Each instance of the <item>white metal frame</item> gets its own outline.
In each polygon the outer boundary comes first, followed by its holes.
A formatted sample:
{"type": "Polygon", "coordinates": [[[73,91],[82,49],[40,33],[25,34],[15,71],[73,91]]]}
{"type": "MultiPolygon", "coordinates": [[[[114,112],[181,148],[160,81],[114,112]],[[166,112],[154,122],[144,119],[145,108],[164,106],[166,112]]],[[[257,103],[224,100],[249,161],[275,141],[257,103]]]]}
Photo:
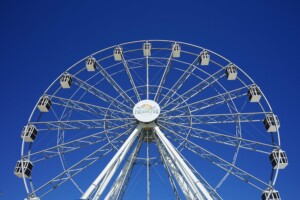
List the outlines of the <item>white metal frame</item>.
{"type": "MultiPolygon", "coordinates": [[[[60,84],[60,76],[50,85],[43,95],[48,97],[52,104],[51,108],[48,113],[41,113],[38,109],[38,104],[34,107],[27,124],[36,126],[39,131],[38,140],[42,137],[50,137],[56,133],[57,143],[46,148],[34,149],[35,143],[30,144],[23,138],[21,157],[35,163],[48,161],[58,156],[64,169],[51,179],[46,179],[44,184],[34,186],[34,180],[23,177],[24,184],[29,198],[43,197],[67,181],[71,181],[82,195],[82,199],[92,198],[97,200],[102,195],[109,181],[114,174],[120,172],[114,183],[115,187],[110,189],[105,198],[110,199],[121,199],[124,195],[131,171],[137,162],[136,158],[142,145],[146,145],[149,152],[149,141],[145,141],[133,146],[135,139],[143,137],[141,133],[146,125],[156,133],[154,141],[160,154],[160,158],[165,168],[176,198],[180,200],[179,186],[186,198],[195,199],[221,199],[217,191],[225,182],[228,176],[234,176],[261,191],[265,191],[269,187],[273,192],[279,169],[270,169],[271,176],[270,180],[264,180],[235,165],[241,150],[254,152],[259,155],[270,154],[273,149],[281,149],[279,129],[278,125],[268,134],[261,133],[260,138],[246,138],[242,128],[248,126],[261,127],[265,117],[274,114],[268,101],[262,91],[248,75],[239,67],[235,64],[238,74],[234,81],[235,87],[230,87],[225,83],[226,79],[225,69],[231,61],[212,51],[198,46],[182,42],[165,40],[141,40],[115,45],[96,52],[79,61],[61,74],[69,74],[73,82],[68,90],[63,90],[60,84]],[[198,171],[182,156],[181,151],[187,151],[207,161],[217,168],[224,170],[225,174],[220,179],[217,185],[211,186],[204,179],[200,180],[198,171]],[[152,99],[160,104],[162,110],[158,119],[151,125],[139,124],[135,130],[136,120],[132,115],[132,109],[135,104],[144,99],[152,99]],[[115,155],[87,191],[75,178],[103,157],[114,153],[115,155]],[[231,160],[225,159],[199,145],[198,141],[229,147],[234,150],[231,160]],[[245,105],[251,104],[248,100],[248,90],[254,86],[258,88],[261,94],[261,100],[252,103],[257,105],[255,110],[242,111],[245,105]],[[68,164],[68,155],[82,151],[86,148],[91,148],[96,145],[101,145],[87,156],[79,159],[77,163],[68,164]],[[204,67],[199,64],[199,58],[205,50],[209,55],[209,63],[204,67]],[[92,72],[87,73],[85,62],[90,58],[95,58],[95,64],[92,72]],[[124,160],[129,149],[134,149],[130,155],[131,163],[119,168],[124,160]],[[234,127],[231,131],[226,133],[214,128],[220,125],[234,127]],[[173,57],[173,45],[180,45],[180,57],[173,57]],[[113,51],[116,47],[122,49],[119,59],[114,59],[113,51]],[[151,44],[151,58],[150,51],[145,54],[143,47],[145,43],[151,44]],[[173,83],[168,82],[175,74],[179,75],[173,83]],[[69,132],[74,132],[75,138],[68,138],[69,132]],[[245,99],[244,106],[238,105],[241,99],[245,99]],[[219,107],[223,107],[217,112],[212,112],[219,107]],[[67,92],[71,95],[64,96],[67,92]],[[84,133],[88,135],[79,136],[84,133]]],[[[151,197],[151,179],[150,175],[151,159],[148,152],[144,159],[147,170],[147,200],[151,197]]]]}

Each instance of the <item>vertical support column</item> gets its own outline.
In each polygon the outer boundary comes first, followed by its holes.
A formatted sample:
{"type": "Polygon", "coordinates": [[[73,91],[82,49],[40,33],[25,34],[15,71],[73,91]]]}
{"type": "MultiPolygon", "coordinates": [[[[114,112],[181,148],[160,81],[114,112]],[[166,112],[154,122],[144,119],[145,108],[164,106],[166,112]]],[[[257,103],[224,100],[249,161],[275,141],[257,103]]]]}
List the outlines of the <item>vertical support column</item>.
{"type": "Polygon", "coordinates": [[[173,160],[181,173],[184,177],[187,182],[192,189],[199,200],[203,200],[204,198],[208,200],[213,200],[213,199],[210,195],[206,189],[197,178],[181,157],[173,146],[170,142],[164,135],[161,131],[158,126],[155,126],[154,128],[158,137],[162,144],[170,155],[173,160]]]}
{"type": "Polygon", "coordinates": [[[103,191],[107,185],[112,176],[124,158],[130,148],[137,137],[137,136],[141,129],[141,125],[137,125],[139,126],[133,131],[129,137],[124,143],[115,155],[100,174],[86,191],[81,197],[82,200],[90,199],[96,188],[97,189],[98,188],[97,192],[94,198],[95,199],[99,199],[103,191]]]}
{"type": "Polygon", "coordinates": [[[150,164],[149,149],[149,131],[147,131],[147,200],[150,200],[150,164]]]}

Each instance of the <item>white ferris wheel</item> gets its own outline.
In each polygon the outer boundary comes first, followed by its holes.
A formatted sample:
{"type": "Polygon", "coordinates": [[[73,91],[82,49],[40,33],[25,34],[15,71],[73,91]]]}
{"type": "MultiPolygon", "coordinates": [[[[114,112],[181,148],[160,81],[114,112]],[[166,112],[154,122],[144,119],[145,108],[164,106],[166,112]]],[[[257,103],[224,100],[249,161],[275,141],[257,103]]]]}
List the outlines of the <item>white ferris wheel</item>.
{"type": "Polygon", "coordinates": [[[51,199],[103,199],[107,200],[124,199],[156,199],[166,191],[169,199],[248,199],[240,196],[237,187],[262,199],[280,200],[279,192],[275,188],[278,171],[286,167],[288,163],[286,155],[280,146],[279,120],[259,86],[239,67],[234,63],[213,51],[188,43],[164,40],[144,40],[120,44],[103,49],[80,60],[64,72],[48,87],[35,106],[22,132],[22,146],[21,157],[15,168],[14,174],[23,179],[28,200],[51,199]],[[159,181],[163,181],[163,189],[157,186],[159,181]]]}

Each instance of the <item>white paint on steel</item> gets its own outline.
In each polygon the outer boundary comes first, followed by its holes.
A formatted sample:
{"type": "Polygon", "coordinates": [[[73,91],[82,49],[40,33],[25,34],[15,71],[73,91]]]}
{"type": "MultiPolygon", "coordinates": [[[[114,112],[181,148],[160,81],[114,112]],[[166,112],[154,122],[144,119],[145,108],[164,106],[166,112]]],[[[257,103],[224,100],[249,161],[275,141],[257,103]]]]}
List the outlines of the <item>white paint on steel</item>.
{"type": "MultiPolygon", "coordinates": [[[[72,70],[76,69],[75,67],[81,64],[87,59],[93,56],[95,56],[99,62],[103,60],[109,59],[112,55],[99,59],[100,56],[98,54],[103,52],[114,48],[119,45],[115,45],[110,47],[103,49],[93,54],[88,56],[75,64],[69,68],[66,72],[71,71],[71,76],[75,79],[74,83],[79,87],[79,90],[84,90],[89,93],[106,102],[111,102],[111,104],[115,109],[119,109],[121,111],[116,112],[118,117],[117,116],[116,120],[122,120],[123,116],[119,115],[120,112],[125,112],[127,111],[131,112],[132,106],[128,107],[123,100],[121,101],[119,97],[112,97],[107,94],[96,88],[94,84],[88,85],[90,84],[89,79],[82,81],[76,76],[83,71],[86,71],[85,67],[74,74],[72,70]]],[[[178,91],[181,86],[189,76],[184,73],[186,75],[176,84],[176,87],[174,87],[175,91],[170,91],[170,88],[163,88],[163,84],[157,85],[151,85],[151,81],[154,77],[149,77],[149,63],[152,68],[152,62],[152,60],[157,58],[153,56],[149,58],[150,54],[149,50],[149,55],[142,58],[147,60],[147,76],[145,81],[147,85],[138,85],[132,84],[134,88],[130,90],[128,89],[122,90],[122,88],[116,87],[116,84],[114,84],[114,75],[108,70],[110,74],[106,74],[109,80],[111,85],[119,92],[119,95],[127,100],[132,104],[133,102],[126,96],[130,91],[134,91],[136,95],[139,90],[136,90],[141,87],[140,91],[144,91],[142,88],[146,87],[147,89],[146,94],[141,94],[147,96],[147,99],[149,99],[149,94],[153,95],[152,91],[155,89],[159,90],[161,87],[162,93],[162,98],[167,98],[165,104],[172,102],[175,97],[172,99],[173,95],[179,96],[182,98],[178,91]],[[166,90],[169,90],[169,94],[166,94],[166,90]]],[[[221,104],[226,101],[220,99],[224,96],[227,100],[231,101],[236,98],[241,98],[237,95],[232,96],[233,91],[228,91],[224,88],[225,94],[218,94],[219,96],[212,97],[210,100],[214,99],[219,101],[214,102],[203,100],[196,102],[192,102],[185,105],[180,105],[174,109],[179,110],[184,107],[191,108],[193,107],[192,112],[206,108],[210,107],[212,105],[221,104]],[[209,102],[209,104],[205,105],[206,102],[209,102]],[[193,103],[197,103],[193,105],[193,103]],[[198,106],[201,105],[201,107],[198,106]]],[[[186,43],[167,40],[150,40],[148,41],[142,40],[140,41],[136,41],[120,44],[120,45],[124,46],[137,43],[148,42],[153,43],[154,51],[158,50],[162,50],[162,48],[156,46],[156,43],[162,42],[172,44],[177,43],[183,46],[182,53],[191,55],[195,56],[199,56],[197,52],[200,48],[203,52],[204,48],[194,45],[186,43]],[[192,48],[196,48],[196,52],[190,52],[184,47],[192,48]]],[[[44,186],[53,185],[48,183],[54,182],[53,186],[59,186],[60,184],[55,185],[56,181],[56,178],[48,181],[47,184],[43,185],[38,189],[34,189],[32,185],[32,180],[25,180],[23,173],[23,179],[28,196],[34,196],[35,192],[47,187],[44,186]],[[27,187],[30,183],[31,188],[27,187]]],[[[43,119],[41,124],[46,125],[52,125],[52,128],[58,129],[65,127],[69,126],[71,121],[65,122],[61,119],[57,119],[56,123],[50,122],[52,121],[47,122],[43,119]],[[60,123],[62,125],[55,126],[60,123]]],[[[25,144],[24,138],[23,137],[21,156],[24,157],[33,158],[30,156],[37,152],[32,151],[32,145],[25,144]],[[25,147],[29,149],[26,151],[25,147]]],[[[94,111],[99,108],[92,105],[84,105],[81,103],[75,102],[67,101],[63,104],[70,106],[70,102],[75,106],[73,107],[79,109],[78,105],[86,111],[94,111]]],[[[260,100],[258,104],[261,108],[262,112],[266,113],[269,112],[273,114],[272,108],[263,93],[261,93],[261,97],[268,106],[263,105],[260,100]],[[268,109],[265,111],[264,109],[268,109]]],[[[99,123],[96,119],[92,119],[87,121],[77,120],[75,124],[72,125],[75,129],[85,127],[91,127],[93,126],[88,126],[87,122],[89,121],[94,124],[99,123]]],[[[49,97],[53,100],[51,96],[53,96],[61,90],[59,88],[54,92],[51,91],[56,88],[54,88],[55,84],[60,77],[58,77],[48,88],[45,92],[45,94],[49,93],[49,97]]],[[[212,57],[211,63],[218,65],[214,62],[213,56],[217,57],[224,60],[225,62],[232,63],[227,59],[220,55],[213,52],[214,51],[207,50],[212,57]]],[[[275,124],[274,130],[277,132],[273,136],[278,138],[274,146],[276,147],[280,147],[279,125],[275,124]]],[[[242,135],[238,135],[235,137],[241,137],[241,145],[239,144],[237,148],[238,149],[241,147],[248,147],[247,145],[251,142],[242,138],[242,135]]],[[[274,174],[275,174],[270,180],[269,186],[273,187],[276,181],[278,173],[278,168],[274,174]]],[[[236,66],[239,72],[239,74],[243,75],[250,80],[253,84],[255,84],[253,80],[242,70],[237,66],[236,66]]],[[[202,123],[202,116],[192,114],[191,117],[196,120],[200,120],[201,121],[191,123],[193,124],[202,123]]],[[[28,121],[32,123],[37,122],[33,118],[33,114],[38,106],[37,103],[32,112],[28,121]]],[[[239,76],[235,78],[242,83],[248,89],[250,84],[243,81],[239,76]]],[[[196,71],[205,72],[201,68],[201,66],[199,67],[194,66],[194,64],[190,62],[191,68],[196,67],[196,71]]],[[[216,117],[220,118],[221,115],[214,117],[206,115],[205,118],[209,117],[209,120],[217,121],[216,117]]],[[[226,141],[230,142],[231,141],[236,141],[236,139],[231,136],[230,140],[228,138],[224,143],[219,140],[222,144],[226,144],[226,141]]],[[[178,62],[182,63],[183,61],[169,58],[169,62],[168,63],[174,62],[178,62]]],[[[55,187],[50,187],[49,191],[45,190],[45,194],[39,194],[40,198],[41,197],[51,191],[55,187]]],[[[141,48],[137,49],[127,49],[128,52],[141,51],[141,48]]],[[[61,147],[66,146],[66,148],[69,144],[63,142],[62,140],[62,144],[56,145],[61,147]]],[[[242,115],[237,114],[237,121],[241,122],[242,115]]],[[[109,122],[114,123],[114,120],[106,119],[105,117],[105,123],[109,122]]],[[[186,126],[188,127],[191,125],[180,123],[180,127],[186,126]]],[[[105,66],[105,70],[117,65],[112,65],[110,66],[105,66]]],[[[171,110],[165,108],[163,112],[167,113],[171,110]]],[[[235,165],[236,155],[234,161],[230,163],[234,167],[235,165]]],[[[39,151],[48,153],[47,149],[43,149],[39,151]]],[[[136,118],[130,119],[126,118],[134,123],[136,118]]],[[[159,97],[160,92],[155,94],[155,98],[159,97]]],[[[137,59],[135,58],[131,59],[131,58],[127,61],[130,62],[137,59]]],[[[97,76],[96,73],[89,73],[94,75],[90,75],[93,77],[97,76]]],[[[185,99],[189,96],[184,94],[183,99],[185,99]]],[[[189,118],[188,114],[185,114],[184,118],[189,118]]],[[[228,176],[232,168],[227,170],[228,176]]],[[[245,183],[246,182],[251,185],[246,177],[245,183]]],[[[79,141],[85,142],[85,139],[80,139],[79,141]]],[[[173,50],[168,48],[164,48],[164,50],[173,50]]],[[[253,146],[259,142],[254,141],[253,146]]],[[[218,66],[224,68],[223,64],[218,66]]],[[[164,108],[164,103],[160,105],[164,108]]],[[[211,134],[208,136],[217,135],[215,134],[211,134]]],[[[50,113],[55,112],[52,109],[50,113]]],[[[57,155],[55,154],[51,152],[51,155],[57,155]]],[[[71,100],[73,96],[72,97],[66,100],[71,100]]],[[[189,127],[196,131],[195,128],[189,127]]],[[[260,146],[268,146],[266,144],[260,146]]],[[[77,148],[81,148],[80,144],[77,148]]],[[[219,185],[221,185],[223,181],[221,181],[219,185]]],[[[218,81],[215,82],[219,85],[218,81]]],[[[130,95],[129,98],[133,98],[130,95]]],[[[173,118],[177,120],[177,117],[173,118]]],[[[247,124],[249,121],[247,118],[247,124]]],[[[73,147],[75,150],[77,147],[73,147]]],[[[63,157],[63,154],[59,155],[63,157]]],[[[177,126],[176,124],[174,125],[171,126],[177,126]]],[[[170,67],[169,64],[166,65],[170,67]]],[[[234,111],[231,115],[235,113],[234,111]]],[[[92,141],[91,139],[87,141],[92,141]]],[[[164,59],[162,56],[161,59],[164,59]]],[[[165,59],[168,59],[166,56],[165,59]]]]}
{"type": "Polygon", "coordinates": [[[193,188],[196,186],[198,187],[195,189],[201,192],[200,194],[199,192],[195,194],[200,200],[204,199],[203,197],[208,200],[213,200],[212,198],[206,189],[202,184],[197,178],[191,170],[184,161],[170,142],[163,134],[158,126],[155,126],[154,128],[156,132],[159,139],[161,140],[163,145],[165,146],[168,153],[174,157],[173,160],[175,160],[182,169],[181,172],[186,175],[185,179],[190,180],[189,183],[192,188],[193,188]]]}
{"type": "MultiPolygon", "coordinates": [[[[97,189],[99,186],[99,184],[103,179],[106,176],[110,173],[114,173],[116,169],[114,166],[119,166],[120,162],[121,162],[131,146],[136,138],[141,129],[141,125],[137,125],[139,126],[133,131],[129,137],[111,160],[100,174],[82,196],[81,199],[89,199],[96,188],[97,189]],[[113,170],[110,169],[113,167],[113,170]]],[[[106,187],[102,187],[104,188],[100,190],[98,190],[96,195],[100,197],[103,190],[106,187]]],[[[102,186],[106,186],[107,182],[105,185],[102,186]]]]}

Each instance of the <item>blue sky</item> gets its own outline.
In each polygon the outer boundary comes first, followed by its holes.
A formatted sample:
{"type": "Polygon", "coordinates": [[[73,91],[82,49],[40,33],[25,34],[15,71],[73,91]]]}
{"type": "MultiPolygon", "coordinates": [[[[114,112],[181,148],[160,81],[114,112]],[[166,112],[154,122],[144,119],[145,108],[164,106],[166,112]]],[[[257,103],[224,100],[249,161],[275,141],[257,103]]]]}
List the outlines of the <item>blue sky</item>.
{"type": "Polygon", "coordinates": [[[0,181],[0,189],[3,193],[0,199],[13,200],[23,199],[25,192],[22,181],[13,175],[13,170],[16,162],[19,158],[21,147],[20,131],[26,122],[37,100],[53,80],[76,61],[96,51],[108,46],[128,41],[144,39],[167,39],[187,42],[202,46],[219,53],[242,67],[255,81],[261,87],[268,99],[275,113],[280,117],[281,125],[280,129],[283,149],[287,152],[290,164],[285,170],[280,173],[276,187],[280,192],[282,199],[293,199],[297,198],[299,171],[299,147],[298,142],[300,138],[297,127],[299,116],[299,71],[300,61],[299,56],[300,36],[300,4],[296,1],[223,1],[127,1],[118,0],[109,2],[99,1],[53,1],[49,2],[33,1],[28,2],[20,1],[0,1],[0,40],[1,86],[0,115],[2,127],[0,145],[1,150],[0,181]]]}

